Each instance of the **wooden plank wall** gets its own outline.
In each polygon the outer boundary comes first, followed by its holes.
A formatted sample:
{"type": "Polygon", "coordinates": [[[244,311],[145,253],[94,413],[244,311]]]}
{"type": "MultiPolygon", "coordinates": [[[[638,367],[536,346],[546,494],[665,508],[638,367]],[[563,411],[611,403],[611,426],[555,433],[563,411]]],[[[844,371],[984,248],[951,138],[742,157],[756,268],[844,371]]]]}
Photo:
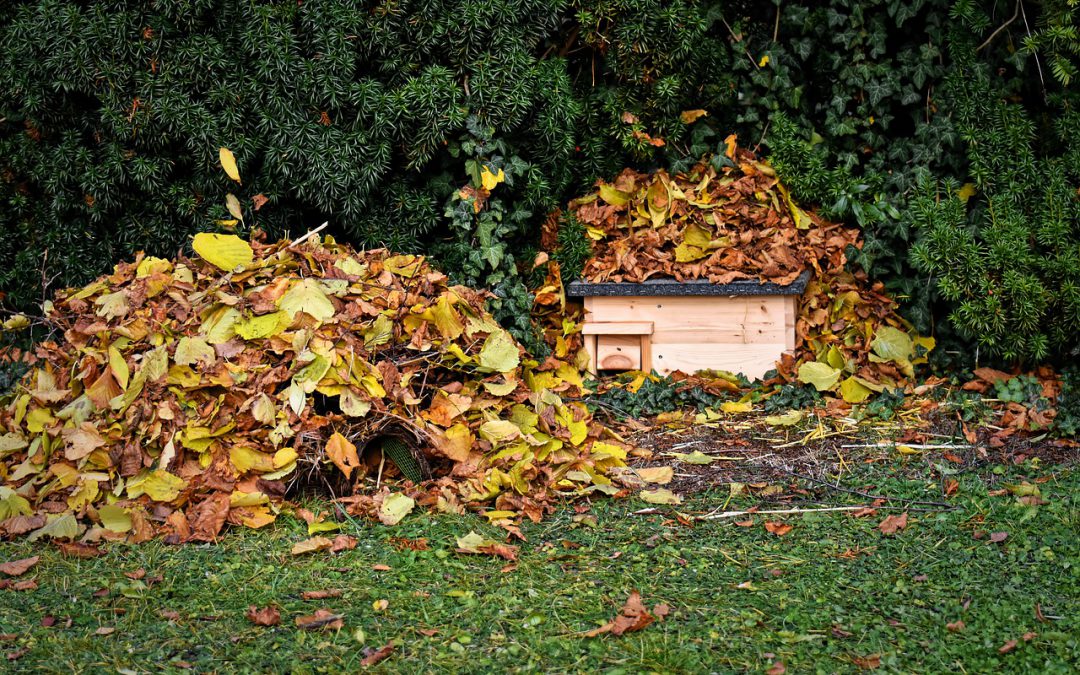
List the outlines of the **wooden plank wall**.
{"type": "MultiPolygon", "coordinates": [[[[795,296],[706,297],[585,297],[586,320],[590,322],[652,322],[654,326],[651,342],[653,368],[662,375],[677,370],[689,372],[705,369],[714,369],[741,372],[751,378],[759,377],[772,368],[783,352],[794,348],[795,296]]],[[[599,357],[614,355],[604,345],[616,346],[612,341],[601,336],[598,341],[599,357]]],[[[626,342],[618,353],[621,357],[633,348],[626,342]]],[[[627,360],[634,362],[640,360],[631,355],[627,360]]]]}

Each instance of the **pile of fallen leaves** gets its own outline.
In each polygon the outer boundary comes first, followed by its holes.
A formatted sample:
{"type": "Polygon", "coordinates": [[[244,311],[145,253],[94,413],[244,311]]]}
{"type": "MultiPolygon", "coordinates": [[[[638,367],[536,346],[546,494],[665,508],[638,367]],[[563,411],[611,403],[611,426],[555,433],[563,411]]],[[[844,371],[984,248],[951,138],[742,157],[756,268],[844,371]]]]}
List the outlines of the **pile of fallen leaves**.
{"type": "Polygon", "coordinates": [[[652,278],[703,279],[719,284],[745,279],[788,285],[809,269],[813,275],[800,301],[795,352],[778,363],[779,376],[839,394],[846,402],[859,403],[875,392],[904,385],[935,344],[933,339],[921,337],[897,312],[897,304],[861,270],[847,268],[847,247],[862,247],[858,229],[829,222],[797,206],[772,168],[729,138],[726,156],[701,162],[688,172],[671,176],[662,170],[647,175],[627,168],[611,183],[600,181],[596,192],[570,202],[570,211],[585,226],[595,253],[586,264],[582,275],[591,282],[642,282],[652,278]]]}
{"type": "Polygon", "coordinates": [[[770,166],[756,159],[752,153],[731,145],[719,171],[712,162],[702,162],[686,173],[672,176],[662,170],[647,175],[627,168],[612,183],[600,182],[596,192],[571,202],[571,211],[586,228],[593,242],[594,255],[586,264],[582,275],[591,282],[642,282],[651,278],[706,279],[719,285],[741,279],[755,279],[785,285],[791,283],[808,267],[820,274],[843,269],[845,248],[858,243],[858,229],[827,222],[797,206],[770,166]]]}
{"type": "Polygon", "coordinates": [[[422,258],[378,250],[357,252],[326,237],[295,244],[246,242],[233,235],[199,234],[192,243],[198,258],[167,260],[142,255],[83,288],[60,294],[48,314],[60,337],[37,345],[34,366],[0,408],[0,531],[9,536],[145,540],[162,533],[176,541],[212,541],[226,523],[260,527],[274,521],[290,483],[302,471],[338,472],[354,494],[344,500],[350,512],[396,523],[416,505],[460,512],[470,505],[493,505],[485,514],[496,522],[520,514],[539,520],[560,491],[615,490],[604,474],[623,463],[627,447],[592,419],[584,405],[562,400],[580,394],[580,372],[568,362],[531,360],[483,308],[487,294],[449,283],[422,258]],[[382,481],[394,471],[366,442],[390,430],[417,442],[432,473],[431,480],[392,494],[382,481]]]}

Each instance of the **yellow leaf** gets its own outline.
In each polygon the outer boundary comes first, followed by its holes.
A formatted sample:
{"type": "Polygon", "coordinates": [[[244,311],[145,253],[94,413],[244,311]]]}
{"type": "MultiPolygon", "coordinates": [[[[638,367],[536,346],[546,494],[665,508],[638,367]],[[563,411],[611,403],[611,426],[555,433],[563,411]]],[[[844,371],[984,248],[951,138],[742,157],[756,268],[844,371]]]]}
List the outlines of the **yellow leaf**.
{"type": "Polygon", "coordinates": [[[770,57],[767,53],[759,60],[758,65],[759,68],[764,68],[770,61],[770,57]]]}
{"type": "Polygon", "coordinates": [[[330,549],[333,545],[333,541],[328,538],[320,536],[316,536],[294,544],[291,550],[291,554],[295,556],[322,550],[330,549]]]}
{"type": "Polygon", "coordinates": [[[636,473],[639,478],[645,482],[664,485],[670,483],[673,478],[673,468],[669,466],[662,466],[660,467],[645,467],[636,469],[636,473]]]}
{"type": "Polygon", "coordinates": [[[352,471],[360,465],[360,460],[357,451],[356,446],[339,433],[335,432],[328,441],[325,449],[327,457],[345,474],[346,479],[350,479],[352,471]]]}
{"type": "Polygon", "coordinates": [[[283,448],[275,453],[273,463],[275,470],[281,470],[295,463],[298,458],[298,453],[292,448],[283,448]]]}
{"type": "Polygon", "coordinates": [[[383,524],[392,526],[397,524],[407,515],[411,512],[415,505],[415,501],[406,495],[401,493],[394,493],[387,496],[383,501],[379,510],[378,517],[383,524]]]}
{"type": "Polygon", "coordinates": [[[187,486],[187,481],[164,470],[159,469],[133,478],[128,482],[127,489],[129,497],[134,498],[146,493],[153,501],[164,502],[170,502],[177,498],[181,490],[187,486]]]}
{"type": "Polygon", "coordinates": [[[752,403],[748,401],[746,402],[724,401],[720,407],[721,411],[727,413],[742,413],[751,412],[753,408],[752,403]]]}
{"type": "Polygon", "coordinates": [[[850,377],[841,382],[839,390],[843,400],[849,403],[860,403],[866,400],[872,394],[871,390],[863,385],[854,377],[850,377]]]}
{"type": "Polygon", "coordinates": [[[490,382],[484,382],[483,385],[486,391],[494,396],[502,397],[507,395],[517,389],[518,381],[509,381],[507,382],[500,383],[490,382]]]}
{"type": "Polygon", "coordinates": [[[647,490],[640,492],[639,497],[645,502],[654,504],[671,505],[677,505],[682,503],[682,498],[664,487],[656,490],[647,490]]]}
{"type": "Polygon", "coordinates": [[[479,355],[480,370],[506,373],[514,370],[520,363],[518,347],[508,332],[498,328],[488,336],[479,355]]]}
{"type": "Polygon", "coordinates": [[[223,344],[235,336],[235,326],[241,317],[240,312],[234,308],[223,304],[218,304],[201,315],[203,320],[200,332],[205,336],[206,342],[212,345],[217,344],[223,344]]]}
{"type": "Polygon", "coordinates": [[[335,315],[334,306],[317,281],[313,279],[307,278],[294,284],[281,298],[278,303],[279,308],[294,318],[297,313],[302,311],[322,322],[327,321],[335,315]]]}
{"type": "Polygon", "coordinates": [[[198,233],[193,239],[192,246],[195,252],[206,261],[224,271],[230,272],[240,267],[248,267],[253,261],[253,251],[250,245],[236,235],[211,233],[198,233]]]}
{"type": "Polygon", "coordinates": [[[151,256],[146,256],[139,264],[136,270],[136,278],[143,278],[156,273],[168,273],[173,269],[172,265],[169,261],[151,256]]]}
{"type": "Polygon", "coordinates": [[[799,367],[798,376],[799,381],[805,384],[811,384],[819,391],[824,391],[831,390],[839,380],[841,374],[840,370],[824,363],[816,362],[806,362],[799,367]]]}
{"type": "Polygon", "coordinates": [[[479,431],[481,437],[495,444],[512,440],[520,436],[520,429],[510,421],[504,420],[496,420],[487,422],[480,426],[479,431]]]}
{"type": "Polygon", "coordinates": [[[257,491],[255,492],[244,492],[237,490],[230,493],[230,507],[246,507],[263,505],[269,503],[269,497],[265,493],[257,491]]]}
{"type": "Polygon", "coordinates": [[[212,365],[216,360],[216,352],[203,338],[184,336],[178,341],[174,356],[174,360],[177,365],[194,365],[201,362],[207,365],[212,365]]]}
{"type": "Polygon", "coordinates": [[[129,382],[130,370],[123,356],[116,347],[109,347],[108,352],[110,367],[118,384],[122,390],[126,390],[129,382]]]}
{"type": "Polygon", "coordinates": [[[731,134],[724,139],[725,147],[725,156],[729,159],[733,159],[735,154],[737,137],[737,134],[731,134]]]}
{"type": "Polygon", "coordinates": [[[226,205],[229,212],[233,217],[239,221],[243,222],[243,217],[240,203],[237,197],[231,193],[226,194],[226,205]]]}
{"type": "Polygon", "coordinates": [[[708,115],[707,110],[698,109],[693,110],[681,111],[680,118],[683,123],[688,125],[697,121],[700,117],[708,115]]]}
{"type": "Polygon", "coordinates": [[[240,175],[238,169],[237,163],[234,154],[228,148],[222,147],[219,150],[219,161],[226,174],[234,181],[241,183],[240,175]]]}
{"type": "Polygon", "coordinates": [[[489,167],[484,165],[481,170],[481,181],[484,189],[490,191],[496,186],[505,181],[505,175],[503,169],[499,169],[497,174],[493,173],[489,167]]]}
{"type": "Polygon", "coordinates": [[[252,317],[236,323],[234,327],[236,334],[246,340],[255,340],[270,337],[279,333],[291,324],[291,318],[288,312],[280,311],[273,313],[252,317]]]}
{"type": "Polygon", "coordinates": [[[977,193],[977,189],[973,183],[968,182],[968,183],[963,184],[957,192],[957,196],[962,202],[966,204],[970,198],[977,193]]]}
{"type": "Polygon", "coordinates": [[[269,473],[275,469],[273,457],[254,449],[243,446],[235,445],[230,448],[230,459],[239,474],[253,470],[257,473],[269,473]]]}
{"type": "Polygon", "coordinates": [[[97,510],[98,516],[104,528],[113,532],[121,533],[129,531],[132,526],[132,518],[128,510],[115,504],[101,506],[97,510]]]}
{"type": "Polygon", "coordinates": [[[602,200],[612,206],[622,206],[628,203],[631,197],[629,193],[621,191],[616,188],[612,185],[606,183],[602,183],[599,188],[599,193],[602,200]]]}
{"type": "Polygon", "coordinates": [[[364,417],[371,410],[372,406],[370,402],[362,398],[355,392],[351,389],[344,389],[339,396],[339,406],[343,414],[352,417],[364,417]]]}
{"type": "Polygon", "coordinates": [[[459,313],[455,310],[448,294],[444,293],[430,310],[431,317],[440,334],[447,340],[456,340],[464,330],[459,313]]]}
{"type": "Polygon", "coordinates": [[[621,459],[627,458],[627,451],[622,447],[599,441],[595,441],[591,447],[591,452],[595,455],[604,455],[621,459]]]}
{"type": "Polygon", "coordinates": [[[238,511],[240,522],[247,527],[253,529],[257,529],[274,522],[276,518],[275,514],[271,512],[269,508],[265,506],[258,506],[256,507],[251,507],[238,511]]]}
{"type": "Polygon", "coordinates": [[[780,415],[768,416],[764,418],[765,423],[774,426],[793,426],[799,423],[804,417],[804,413],[799,410],[790,410],[780,415]]]}

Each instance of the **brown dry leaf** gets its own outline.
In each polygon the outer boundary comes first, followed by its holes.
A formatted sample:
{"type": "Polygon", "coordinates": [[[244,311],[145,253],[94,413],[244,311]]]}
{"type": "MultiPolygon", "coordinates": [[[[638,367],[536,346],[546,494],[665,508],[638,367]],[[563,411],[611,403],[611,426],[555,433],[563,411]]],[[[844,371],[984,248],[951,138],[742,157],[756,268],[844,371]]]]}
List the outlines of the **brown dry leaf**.
{"type": "Polygon", "coordinates": [[[279,609],[275,606],[270,606],[262,608],[251,605],[246,612],[246,616],[253,624],[261,626],[274,626],[280,624],[281,618],[279,609]]]}
{"type": "Polygon", "coordinates": [[[880,667],[881,663],[881,658],[880,654],[873,654],[863,657],[853,657],[852,661],[855,665],[864,670],[872,670],[880,667]]]}
{"type": "Polygon", "coordinates": [[[326,590],[304,591],[301,594],[302,599],[307,600],[319,600],[342,597],[343,593],[342,589],[324,589],[326,590]]]}
{"type": "Polygon", "coordinates": [[[626,633],[641,630],[654,622],[655,617],[648,612],[643,603],[639,591],[632,591],[620,613],[613,620],[602,626],[584,633],[583,637],[594,637],[608,632],[620,636],[626,633]]]}
{"type": "Polygon", "coordinates": [[[389,657],[395,649],[393,641],[377,649],[364,647],[364,652],[365,656],[361,661],[361,665],[366,666],[375,665],[389,657]]]}
{"type": "Polygon", "coordinates": [[[998,532],[994,532],[990,534],[989,539],[990,543],[1000,543],[1005,541],[1008,537],[1008,533],[1003,531],[998,532]]]}
{"type": "Polygon", "coordinates": [[[886,517],[878,526],[883,535],[893,535],[898,531],[906,528],[908,517],[906,512],[899,515],[891,515],[886,517]]]}
{"type": "Polygon", "coordinates": [[[339,433],[335,432],[328,441],[325,448],[326,454],[337,467],[340,470],[345,474],[346,480],[350,478],[353,470],[360,466],[360,460],[358,455],[356,446],[339,433]]]}
{"type": "Polygon", "coordinates": [[[101,626],[95,630],[95,634],[99,636],[104,636],[112,634],[116,631],[115,627],[105,626],[101,626]]]}
{"type": "Polygon", "coordinates": [[[501,557],[511,562],[517,561],[518,546],[501,543],[485,538],[473,531],[468,534],[457,539],[457,547],[456,551],[460,553],[490,555],[501,557]]]}
{"type": "Polygon", "coordinates": [[[785,664],[781,661],[776,661],[765,671],[767,675],[785,675],[786,671],[785,664]]]}
{"type": "Polygon", "coordinates": [[[391,546],[398,550],[409,550],[420,551],[429,549],[429,544],[426,538],[413,539],[398,537],[390,537],[388,540],[391,546]]]}
{"type": "Polygon", "coordinates": [[[16,582],[10,586],[14,591],[32,591],[38,588],[37,580],[31,579],[29,580],[24,580],[16,582]]]}
{"type": "Polygon", "coordinates": [[[861,518],[876,515],[877,509],[872,508],[868,507],[857,509],[850,512],[851,517],[857,518],[861,518]]]}
{"type": "Polygon", "coordinates": [[[392,569],[390,566],[383,564],[374,564],[371,569],[374,571],[389,571],[392,569]]]}
{"type": "Polygon", "coordinates": [[[28,571],[36,565],[40,560],[40,555],[8,562],[0,564],[0,572],[9,576],[20,576],[28,571]]]}
{"type": "Polygon", "coordinates": [[[769,532],[778,536],[783,536],[790,532],[793,528],[791,525],[780,522],[770,521],[766,521],[764,524],[765,529],[769,532]]]}
{"type": "Polygon", "coordinates": [[[98,557],[104,555],[105,551],[98,546],[79,542],[54,542],[57,547],[65,557],[82,558],[84,559],[98,557]]]}
{"type": "Polygon", "coordinates": [[[334,538],[330,547],[331,552],[336,553],[342,552],[347,550],[351,550],[356,548],[358,544],[358,540],[353,536],[341,534],[334,537],[334,538]]]}
{"type": "Polygon", "coordinates": [[[30,651],[30,647],[24,647],[19,649],[12,651],[6,654],[6,659],[13,662],[17,660],[26,654],[30,651]]]}
{"type": "Polygon", "coordinates": [[[334,613],[325,609],[317,609],[313,615],[303,616],[296,618],[295,622],[298,628],[302,630],[335,630],[340,629],[344,626],[343,615],[334,613]]]}
{"type": "Polygon", "coordinates": [[[295,556],[323,550],[329,550],[334,545],[333,541],[326,537],[321,536],[317,536],[295,543],[291,550],[291,554],[295,556]]]}
{"type": "Polygon", "coordinates": [[[1014,651],[1018,644],[1018,640],[1012,639],[1004,643],[997,651],[1001,654],[1005,654],[1014,651]]]}
{"type": "Polygon", "coordinates": [[[965,625],[963,620],[958,620],[954,622],[947,623],[946,626],[947,631],[956,633],[964,631],[965,625]]]}
{"type": "Polygon", "coordinates": [[[733,525],[740,527],[752,527],[755,522],[752,518],[742,521],[733,521],[733,525]]]}

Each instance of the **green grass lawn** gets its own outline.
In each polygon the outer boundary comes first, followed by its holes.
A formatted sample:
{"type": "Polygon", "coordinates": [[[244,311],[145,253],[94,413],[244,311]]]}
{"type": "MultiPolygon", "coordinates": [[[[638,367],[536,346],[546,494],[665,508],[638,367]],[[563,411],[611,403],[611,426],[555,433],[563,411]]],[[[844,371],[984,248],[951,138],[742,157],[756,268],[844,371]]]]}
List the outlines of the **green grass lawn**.
{"type": "MultiPolygon", "coordinates": [[[[908,527],[888,538],[876,528],[889,510],[862,519],[840,511],[773,518],[793,526],[783,537],[767,532],[760,513],[749,528],[724,519],[684,525],[671,515],[632,515],[647,505],[636,499],[596,501],[588,512],[596,521],[576,523],[570,507],[540,525],[526,524],[517,567],[506,572],[504,559],[455,553],[455,538],[475,530],[501,540],[499,532],[476,517],[412,515],[395,528],[360,521],[343,524],[360,542],[356,549],[338,554],[289,555],[292,544],[308,536],[303,522],[286,516],[264,531],[230,530],[218,545],[170,547],[157,542],[137,546],[111,545],[106,556],[89,559],[65,558],[52,546],[19,542],[0,545],[0,561],[41,555],[42,561],[21,579],[36,579],[36,591],[0,590],[0,669],[103,672],[258,671],[335,672],[360,670],[365,648],[395,642],[394,654],[370,670],[388,672],[744,672],[766,672],[779,660],[790,673],[858,671],[876,663],[885,672],[1074,672],[1080,663],[1080,478],[1074,468],[1029,466],[960,476],[952,511],[908,511],[908,527]],[[614,617],[632,589],[639,589],[647,606],[667,602],[672,614],[639,632],[586,638],[579,635],[614,617]],[[334,631],[301,631],[293,621],[321,607],[344,615],[344,628],[334,631]],[[1013,494],[990,495],[1005,484],[1038,479],[1044,505],[1023,506],[1013,494]],[[280,607],[281,625],[261,628],[244,617],[248,605],[280,607]],[[431,546],[421,551],[396,549],[390,537],[427,538],[431,546]],[[341,598],[302,600],[302,591],[341,589],[341,598]],[[163,580],[149,585],[124,576],[141,568],[163,580]],[[1004,542],[990,542],[989,533],[1007,532],[1004,542]],[[1009,653],[998,653],[1011,639],[1018,642],[1009,653]],[[945,627],[958,620],[965,626],[955,633],[945,627]]],[[[858,469],[843,485],[912,500],[942,500],[940,481],[897,466],[858,469]]],[[[677,506],[682,513],[709,512],[730,500],[727,485],[677,506]]],[[[798,497],[848,505],[862,503],[861,497],[814,489],[798,497]]],[[[738,496],[727,509],[759,503],[738,496]]]]}

